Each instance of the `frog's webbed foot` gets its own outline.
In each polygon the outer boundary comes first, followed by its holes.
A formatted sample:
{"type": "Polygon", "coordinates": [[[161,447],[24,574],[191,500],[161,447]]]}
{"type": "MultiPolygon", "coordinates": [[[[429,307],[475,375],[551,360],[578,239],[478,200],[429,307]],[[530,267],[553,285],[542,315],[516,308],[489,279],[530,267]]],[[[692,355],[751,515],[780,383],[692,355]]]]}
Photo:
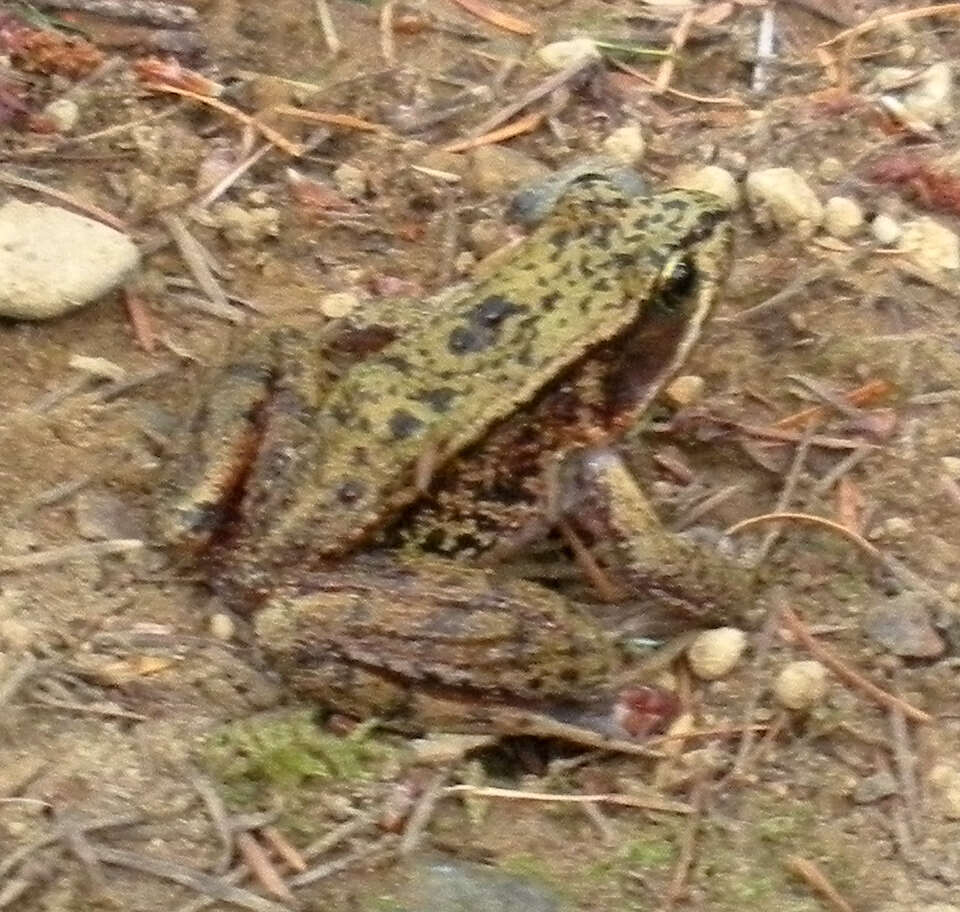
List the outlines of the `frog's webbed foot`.
{"type": "Polygon", "coordinates": [[[558,507],[561,515],[574,529],[611,545],[615,553],[617,577],[639,597],[656,606],[705,624],[730,622],[753,603],[754,579],[749,571],[664,528],[630,472],[619,457],[609,449],[596,448],[573,451],[567,455],[562,466],[558,507]]]}
{"type": "Polygon", "coordinates": [[[289,326],[258,330],[242,339],[229,362],[214,375],[207,394],[193,414],[165,485],[175,493],[162,508],[160,531],[166,541],[193,553],[204,548],[235,511],[244,488],[264,487],[254,482],[265,476],[273,480],[278,489],[289,472],[300,442],[308,440],[320,386],[312,344],[305,334],[289,326]]]}

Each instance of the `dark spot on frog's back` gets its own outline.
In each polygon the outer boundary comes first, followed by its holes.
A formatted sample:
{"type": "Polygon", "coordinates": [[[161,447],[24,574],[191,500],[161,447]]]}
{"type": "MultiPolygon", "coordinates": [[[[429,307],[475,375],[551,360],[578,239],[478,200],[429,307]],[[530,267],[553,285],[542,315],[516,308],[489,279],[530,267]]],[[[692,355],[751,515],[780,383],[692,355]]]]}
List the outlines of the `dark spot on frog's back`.
{"type": "Polygon", "coordinates": [[[434,411],[440,413],[447,411],[454,398],[458,395],[458,391],[451,387],[438,387],[432,389],[424,390],[417,398],[425,403],[434,411]]]}
{"type": "Polygon", "coordinates": [[[396,440],[402,440],[416,433],[423,425],[423,421],[404,409],[398,409],[394,411],[389,420],[389,426],[391,433],[396,440]]]}
{"type": "Polygon", "coordinates": [[[342,505],[347,506],[352,505],[364,495],[366,488],[362,483],[356,480],[349,480],[341,484],[337,491],[337,499],[342,505]]]}
{"type": "Polygon", "coordinates": [[[475,353],[485,350],[495,344],[499,337],[501,324],[509,317],[527,309],[508,298],[498,294],[493,294],[485,297],[467,311],[464,315],[465,320],[451,331],[448,338],[448,349],[455,354],[475,353]]]}

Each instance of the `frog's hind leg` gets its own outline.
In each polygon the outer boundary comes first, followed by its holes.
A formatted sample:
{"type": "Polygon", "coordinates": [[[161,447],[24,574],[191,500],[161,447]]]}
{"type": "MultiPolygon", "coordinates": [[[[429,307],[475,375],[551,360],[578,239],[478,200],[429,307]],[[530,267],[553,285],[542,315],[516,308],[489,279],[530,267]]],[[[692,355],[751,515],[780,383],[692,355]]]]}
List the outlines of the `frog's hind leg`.
{"type": "Polygon", "coordinates": [[[188,551],[201,551],[232,514],[252,472],[282,476],[299,439],[307,439],[319,389],[308,340],[304,334],[287,326],[253,333],[243,339],[225,366],[219,369],[210,384],[210,391],[194,412],[182,440],[183,453],[170,462],[177,470],[163,484],[172,494],[160,515],[160,531],[165,540],[188,551]]]}
{"type": "Polygon", "coordinates": [[[640,598],[668,611],[705,624],[728,622],[753,602],[754,576],[745,569],[664,528],[624,462],[608,448],[578,449],[567,454],[562,470],[560,511],[574,529],[613,546],[616,560],[615,573],[640,598]]]}

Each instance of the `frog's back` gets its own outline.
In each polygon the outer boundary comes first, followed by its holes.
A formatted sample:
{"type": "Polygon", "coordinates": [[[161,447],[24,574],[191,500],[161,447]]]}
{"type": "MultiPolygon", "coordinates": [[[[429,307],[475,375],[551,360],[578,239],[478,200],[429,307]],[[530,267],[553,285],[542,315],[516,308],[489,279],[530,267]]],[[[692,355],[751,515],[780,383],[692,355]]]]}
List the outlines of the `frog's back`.
{"type": "Polygon", "coordinates": [[[347,372],[324,405],[322,459],[302,469],[307,475],[300,487],[311,492],[267,534],[286,544],[299,543],[321,553],[341,552],[382,524],[384,520],[417,497],[415,477],[426,466],[437,468],[485,435],[489,428],[527,403],[599,345],[625,332],[638,321],[668,259],[699,232],[711,231],[725,214],[721,203],[708,195],[679,191],[630,202],[602,181],[569,194],[558,213],[526,240],[504,266],[458,298],[419,331],[398,340],[347,372]]]}

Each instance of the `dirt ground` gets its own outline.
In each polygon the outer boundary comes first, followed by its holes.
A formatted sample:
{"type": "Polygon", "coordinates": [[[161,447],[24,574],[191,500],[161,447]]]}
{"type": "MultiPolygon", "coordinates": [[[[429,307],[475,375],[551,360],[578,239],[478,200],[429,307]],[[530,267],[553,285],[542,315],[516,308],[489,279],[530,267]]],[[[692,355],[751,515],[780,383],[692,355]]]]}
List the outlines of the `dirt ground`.
{"type": "MultiPolygon", "coordinates": [[[[897,252],[874,252],[866,229],[847,242],[758,225],[745,204],[736,212],[736,263],[718,313],[684,372],[705,380],[703,399],[630,443],[630,455],[670,525],[681,526],[692,508],[725,491],[695,523],[718,531],[749,517],[783,509],[833,520],[834,528],[787,521],[764,559],[765,608],[790,606],[844,664],[933,718],[925,724],[833,674],[826,699],[807,715],[779,710],[769,687],[787,661],[812,657],[784,620],[771,626],[753,609],[749,650],[729,676],[707,684],[675,670],[695,731],[720,733],[661,743],[666,759],[592,755],[521,741],[442,766],[425,764],[398,735],[329,732],[288,694],[252,644],[249,623],[176,568],[152,536],[158,481],[174,427],[189,412],[206,369],[221,360],[238,326],[194,304],[168,280],[190,276],[160,214],[175,212],[215,258],[231,316],[254,325],[276,316],[324,324],[341,292],[371,299],[429,294],[470,272],[469,250],[478,258],[509,237],[502,218],[516,160],[479,168],[471,155],[439,152],[548,77],[533,49],[575,35],[661,50],[669,45],[681,14],[659,5],[620,2],[502,3],[497,7],[536,27],[531,37],[493,26],[449,1],[394,7],[395,62],[384,60],[380,5],[336,0],[329,7],[343,50],[334,56],[307,0],[194,0],[200,45],[180,60],[228,88],[221,99],[251,114],[280,102],[390,125],[394,133],[273,121],[292,141],[315,143],[299,160],[274,147],[205,210],[196,205],[201,179],[252,151],[235,118],[182,97],[147,91],[131,65],[152,51],[121,46],[131,27],[94,17],[70,19],[116,63],[79,80],[11,63],[31,112],[70,92],[81,114],[71,138],[8,124],[2,135],[0,176],[24,177],[120,216],[144,252],[142,274],[129,289],[55,320],[0,322],[0,909],[147,911],[197,909],[224,869],[223,808],[246,840],[269,844],[271,824],[322,869],[315,883],[294,890],[299,908],[397,909],[424,853],[481,861],[538,883],[568,909],[855,909],[859,912],[960,909],[960,496],[959,492],[960,332],[956,271],[919,269],[897,252]],[[673,802],[664,809],[442,796],[411,855],[399,848],[414,837],[402,802],[456,783],[578,795],[608,793],[673,802]],[[796,421],[777,440],[759,431],[820,402],[805,377],[830,400],[811,440],[796,421]],[[877,634],[875,613],[917,616],[920,630],[877,634]],[[76,368],[75,355],[105,359],[123,372],[113,381],[76,368]],[[734,770],[744,724],[758,725],[747,760],[734,770]],[[934,638],[933,656],[913,657],[905,640],[934,638]],[[781,498],[799,449],[804,452],[791,499],[781,498]],[[291,166],[312,184],[298,191],[286,175],[291,166]],[[343,198],[351,178],[362,183],[358,199],[343,198]],[[872,388],[856,409],[843,395],[872,388]],[[221,203],[237,203],[232,231],[221,203]],[[836,893],[817,887],[813,868],[836,893]]],[[[620,66],[657,80],[661,60],[611,51],[582,78],[532,106],[551,117],[504,145],[551,170],[592,154],[615,128],[639,122],[647,145],[638,170],[657,188],[683,165],[719,164],[738,178],[766,166],[796,168],[822,201],[839,194],[903,221],[923,215],[960,230],[956,117],[921,137],[888,116],[869,83],[883,66],[913,71],[960,56],[957,16],[922,17],[862,34],[845,59],[817,57],[815,46],[889,3],[776,3],[776,53],[765,90],[752,89],[762,0],[696,5],[706,24],[694,24],[665,93],[620,66]],[[877,162],[894,155],[926,163],[938,179],[881,183],[869,178],[877,162]]],[[[253,903],[245,894],[208,908],[295,908],[293,900],[253,903]]],[[[766,523],[732,536],[738,546],[756,549],[772,527],[766,523]]],[[[136,25],[136,40],[149,44],[154,26],[136,25]]],[[[9,194],[33,202],[37,193],[9,186],[9,194]]]]}

